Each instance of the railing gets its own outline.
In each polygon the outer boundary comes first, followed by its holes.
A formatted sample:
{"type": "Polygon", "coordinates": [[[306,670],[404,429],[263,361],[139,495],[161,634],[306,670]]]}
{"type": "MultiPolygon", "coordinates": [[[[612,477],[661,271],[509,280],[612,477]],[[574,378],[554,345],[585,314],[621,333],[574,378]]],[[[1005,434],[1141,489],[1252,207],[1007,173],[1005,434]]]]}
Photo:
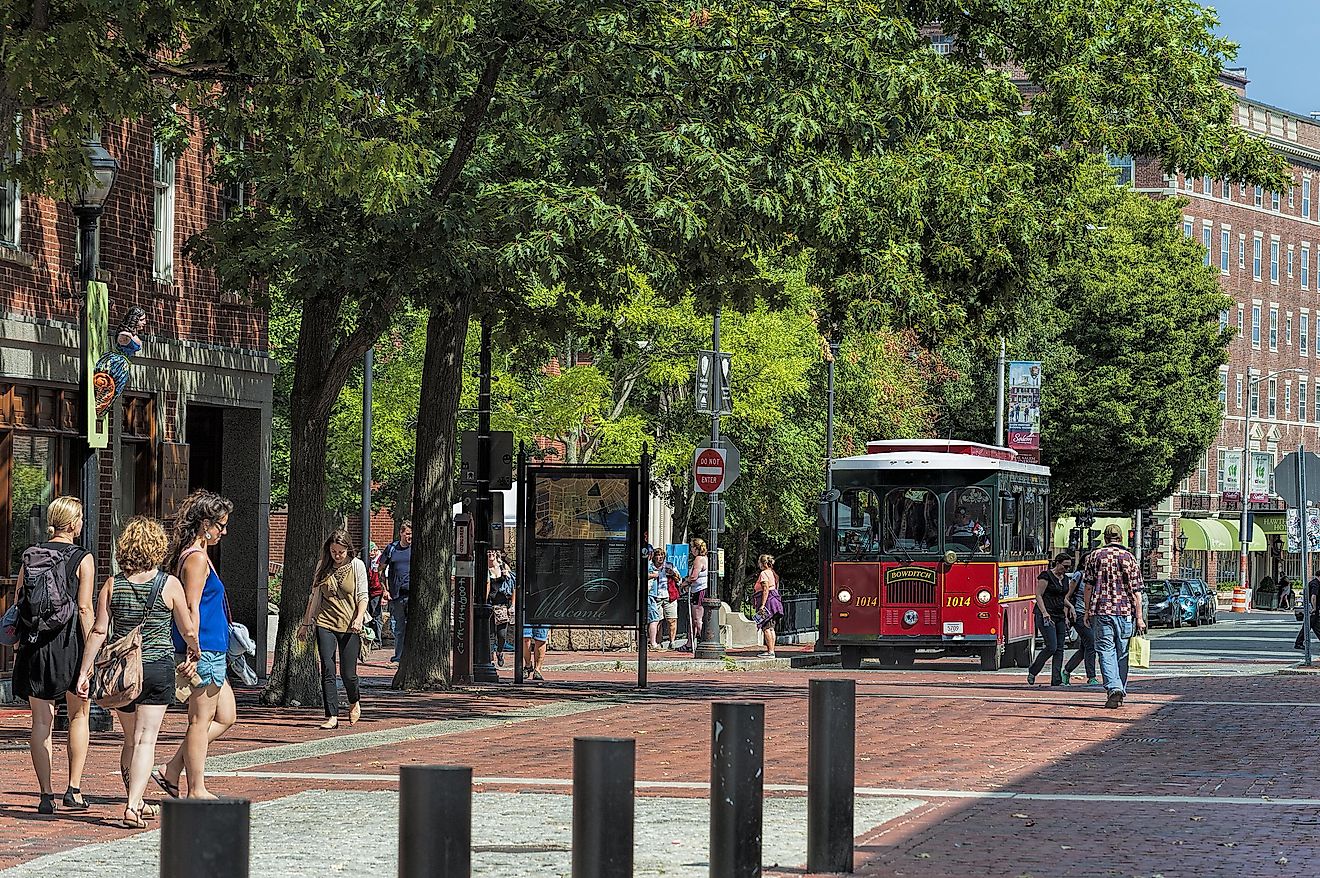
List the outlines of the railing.
{"type": "Polygon", "coordinates": [[[1215,495],[1203,493],[1183,493],[1179,495],[1180,497],[1180,506],[1183,511],[1213,511],[1215,504],[1215,495]]]}
{"type": "MultiPolygon", "coordinates": [[[[1286,502],[1280,498],[1271,498],[1265,501],[1251,502],[1248,506],[1248,512],[1278,512],[1286,510],[1286,502]]],[[[1221,497],[1218,505],[1219,511],[1239,511],[1243,508],[1241,498],[1221,497]]],[[[1191,508],[1184,505],[1184,509],[1191,508]]]]}
{"type": "Polygon", "coordinates": [[[812,631],[817,630],[818,624],[817,613],[819,597],[815,594],[802,594],[783,597],[784,615],[776,625],[776,633],[781,635],[812,631]]]}

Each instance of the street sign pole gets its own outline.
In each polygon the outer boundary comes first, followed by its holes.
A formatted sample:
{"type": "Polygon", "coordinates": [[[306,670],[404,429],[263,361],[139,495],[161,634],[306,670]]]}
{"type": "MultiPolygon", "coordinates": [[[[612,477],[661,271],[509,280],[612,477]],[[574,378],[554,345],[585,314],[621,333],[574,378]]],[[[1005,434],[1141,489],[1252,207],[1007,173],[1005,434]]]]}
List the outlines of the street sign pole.
{"type": "MultiPolygon", "coordinates": [[[[718,508],[722,500],[721,491],[717,490],[710,495],[711,513],[708,546],[708,585],[704,606],[704,619],[700,641],[694,645],[694,658],[723,660],[724,652],[720,635],[720,609],[721,605],[718,556],[718,508]]],[[[715,354],[712,372],[711,445],[715,448],[719,448],[721,402],[723,395],[720,362],[720,324],[721,302],[717,296],[713,313],[712,334],[712,347],[715,354]]]]}
{"type": "MultiPolygon", "coordinates": [[[[1298,498],[1301,568],[1301,589],[1304,603],[1308,592],[1309,576],[1309,544],[1306,471],[1307,458],[1303,444],[1298,445],[1297,462],[1298,498]]],[[[1304,665],[1308,667],[1312,666],[1312,641],[1309,614],[1303,610],[1304,665]]]]}
{"type": "Polygon", "coordinates": [[[473,622],[471,636],[473,679],[477,682],[499,682],[499,677],[492,659],[491,641],[492,627],[492,607],[489,600],[489,582],[487,554],[492,548],[491,447],[491,330],[489,317],[483,316],[481,327],[481,347],[479,355],[479,379],[476,488],[473,517],[475,528],[474,549],[475,568],[472,583],[473,622]]]}

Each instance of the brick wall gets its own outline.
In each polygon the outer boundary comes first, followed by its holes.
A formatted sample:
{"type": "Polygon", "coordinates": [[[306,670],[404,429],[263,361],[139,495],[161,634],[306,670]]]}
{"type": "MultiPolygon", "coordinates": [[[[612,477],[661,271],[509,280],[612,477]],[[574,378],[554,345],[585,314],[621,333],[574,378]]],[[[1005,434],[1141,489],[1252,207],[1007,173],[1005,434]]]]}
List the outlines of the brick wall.
{"type": "MultiPolygon", "coordinates": [[[[100,229],[100,277],[109,284],[112,329],[132,306],[145,308],[149,318],[148,335],[264,351],[267,345],[266,322],[259,310],[231,295],[223,295],[214,273],[194,265],[182,252],[187,241],[222,216],[219,187],[209,181],[213,162],[201,151],[201,129],[194,130],[190,146],[177,158],[175,184],[174,276],[172,282],[160,282],[153,277],[153,137],[149,125],[136,123],[106,129],[102,143],[119,164],[118,177],[103,214],[100,229]]],[[[76,321],[78,301],[72,297],[78,224],[69,206],[48,197],[24,196],[19,250],[0,246],[0,311],[54,320],[76,321]]],[[[41,133],[30,129],[24,133],[29,149],[40,148],[41,133]]]]}

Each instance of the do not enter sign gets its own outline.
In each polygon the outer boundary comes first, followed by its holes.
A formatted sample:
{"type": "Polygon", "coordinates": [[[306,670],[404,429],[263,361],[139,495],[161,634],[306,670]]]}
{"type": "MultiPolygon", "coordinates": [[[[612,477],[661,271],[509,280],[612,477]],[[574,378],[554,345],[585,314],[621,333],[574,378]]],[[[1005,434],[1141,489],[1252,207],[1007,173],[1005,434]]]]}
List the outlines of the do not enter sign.
{"type": "Polygon", "coordinates": [[[694,468],[695,486],[698,491],[709,493],[720,491],[725,487],[727,463],[725,450],[716,448],[699,448],[694,459],[694,468]]]}

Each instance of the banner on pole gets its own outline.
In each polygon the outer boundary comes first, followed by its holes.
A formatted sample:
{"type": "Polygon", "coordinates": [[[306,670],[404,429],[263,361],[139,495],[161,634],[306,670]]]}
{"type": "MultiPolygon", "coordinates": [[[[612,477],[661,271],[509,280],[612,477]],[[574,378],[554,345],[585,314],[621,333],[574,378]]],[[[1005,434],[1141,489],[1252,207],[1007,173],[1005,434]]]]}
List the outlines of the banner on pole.
{"type": "Polygon", "coordinates": [[[1041,419],[1040,415],[1041,363],[1033,361],[1015,361],[1009,363],[1008,390],[1007,441],[1009,447],[1017,451],[1034,452],[1037,458],[1040,447],[1041,419]]]}
{"type": "Polygon", "coordinates": [[[1253,452],[1251,459],[1251,469],[1249,473],[1249,501],[1253,503],[1262,503],[1267,501],[1269,497],[1270,476],[1274,468],[1272,456],[1267,452],[1253,452]]]}
{"type": "MultiPolygon", "coordinates": [[[[1287,546],[1287,553],[1300,553],[1301,549],[1300,526],[1300,517],[1298,508],[1289,507],[1286,514],[1287,546]]],[[[1307,507],[1307,553],[1315,553],[1320,552],[1320,509],[1313,507],[1307,507]]]]}

